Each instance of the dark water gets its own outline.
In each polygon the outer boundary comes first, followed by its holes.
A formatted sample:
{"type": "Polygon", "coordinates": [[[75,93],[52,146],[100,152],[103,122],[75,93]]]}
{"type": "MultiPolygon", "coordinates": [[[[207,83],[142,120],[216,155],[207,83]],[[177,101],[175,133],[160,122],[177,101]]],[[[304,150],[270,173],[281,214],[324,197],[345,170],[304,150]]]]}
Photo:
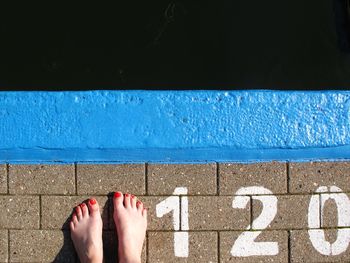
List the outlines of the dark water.
{"type": "Polygon", "coordinates": [[[148,0],[150,1],[115,1],[114,4],[86,3],[79,5],[69,5],[59,2],[37,5],[30,1],[26,4],[0,5],[0,89],[38,90],[122,89],[348,89],[350,85],[349,23],[346,6],[347,0],[267,0],[230,0],[174,1],[148,0]]]}

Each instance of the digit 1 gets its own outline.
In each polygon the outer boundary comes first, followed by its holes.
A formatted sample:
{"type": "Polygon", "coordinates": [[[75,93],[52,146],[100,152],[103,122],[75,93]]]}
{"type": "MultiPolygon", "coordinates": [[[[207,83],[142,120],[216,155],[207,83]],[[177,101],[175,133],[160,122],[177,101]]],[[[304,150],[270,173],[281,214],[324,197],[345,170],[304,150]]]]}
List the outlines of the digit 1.
{"type": "Polygon", "coordinates": [[[174,253],[176,257],[188,257],[189,253],[189,236],[188,229],[189,231],[188,214],[188,196],[180,196],[185,195],[189,192],[186,187],[178,187],[173,192],[174,196],[170,196],[161,202],[156,206],[156,213],[157,217],[162,217],[166,214],[172,211],[173,213],[173,224],[174,230],[179,232],[174,232],[174,253]],[[181,202],[181,212],[180,209],[180,200],[181,202]],[[182,222],[180,226],[180,221],[182,222]],[[181,221],[180,219],[181,215],[181,221]]]}

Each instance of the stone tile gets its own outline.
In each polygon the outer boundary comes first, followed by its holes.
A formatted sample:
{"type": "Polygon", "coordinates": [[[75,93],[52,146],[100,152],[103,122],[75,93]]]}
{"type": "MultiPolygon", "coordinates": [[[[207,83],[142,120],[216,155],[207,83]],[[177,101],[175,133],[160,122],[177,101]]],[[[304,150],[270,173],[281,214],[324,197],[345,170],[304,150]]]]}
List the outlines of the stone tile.
{"type": "MultiPolygon", "coordinates": [[[[311,195],[292,195],[284,196],[278,195],[276,196],[277,200],[277,214],[267,228],[272,229],[308,229],[308,211],[311,195]]],[[[253,218],[254,220],[261,215],[263,206],[261,201],[253,198],[253,218]]],[[[268,199],[271,198],[275,198],[272,196],[258,196],[258,198],[268,199]]],[[[252,229],[261,229],[253,224],[252,229]]]]}
{"type": "Polygon", "coordinates": [[[219,194],[222,195],[234,195],[238,189],[245,187],[258,186],[264,187],[270,190],[274,194],[282,194],[287,193],[287,181],[286,164],[278,162],[271,162],[269,163],[239,164],[232,163],[224,164],[219,164],[219,181],[220,185],[219,194]]]}
{"type": "Polygon", "coordinates": [[[10,230],[10,262],[76,262],[76,257],[75,250],[70,237],[70,233],[57,230],[47,231],[49,230],[10,230]]]}
{"type": "MultiPolygon", "coordinates": [[[[69,223],[71,219],[72,213],[74,211],[74,207],[90,198],[89,196],[42,196],[42,229],[69,229],[69,223]]],[[[100,211],[102,215],[105,230],[108,228],[108,222],[109,218],[108,211],[108,197],[99,196],[95,197],[99,204],[101,209],[100,211]]]]}
{"type": "Polygon", "coordinates": [[[0,165],[0,193],[5,193],[6,195],[7,191],[7,178],[6,165],[0,165]]]}
{"type": "Polygon", "coordinates": [[[157,262],[162,262],[166,263],[179,262],[193,263],[202,262],[218,262],[217,241],[217,232],[189,232],[189,252],[188,257],[176,257],[174,250],[174,232],[148,232],[148,262],[152,263],[157,262]]]}
{"type": "Polygon", "coordinates": [[[217,186],[216,163],[210,164],[148,164],[148,195],[172,195],[176,187],[188,187],[188,195],[213,195],[217,194],[217,186]]]}
{"type": "MultiPolygon", "coordinates": [[[[350,227],[347,223],[338,222],[338,217],[342,215],[338,214],[341,213],[345,216],[350,214],[350,195],[345,193],[326,193],[320,195],[321,205],[321,226],[326,228],[335,227],[350,227]],[[336,201],[334,199],[338,200],[340,207],[338,208],[336,201]]],[[[349,220],[344,220],[347,221],[349,220]]]]}
{"type": "Polygon", "coordinates": [[[0,262],[3,263],[8,262],[8,231],[6,230],[0,230],[0,262]]]}
{"type": "Polygon", "coordinates": [[[232,208],[233,197],[214,196],[208,197],[193,197],[188,197],[189,215],[189,226],[190,230],[243,230],[247,228],[250,224],[250,204],[248,203],[246,207],[243,209],[232,208]]]}
{"type": "MultiPolygon", "coordinates": [[[[320,252],[316,250],[310,240],[308,231],[306,230],[296,230],[291,232],[291,262],[311,262],[309,263],[315,262],[319,263],[324,262],[350,262],[350,252],[349,239],[347,239],[344,247],[345,251],[337,255],[329,255],[331,256],[321,254],[320,252]]],[[[337,237],[337,229],[331,230],[325,230],[325,237],[326,241],[330,243],[334,243],[337,237]]],[[[349,237],[350,233],[350,229],[343,228],[341,231],[347,231],[349,237]]],[[[311,232],[315,232],[320,230],[309,230],[311,232]]],[[[322,242],[319,239],[318,242],[322,242]]]]}
{"type": "MultiPolygon", "coordinates": [[[[231,254],[231,250],[235,242],[242,232],[235,232],[237,231],[229,232],[220,232],[220,253],[221,261],[226,263],[231,262],[245,262],[243,263],[257,262],[261,263],[268,262],[284,263],[288,263],[288,232],[280,230],[281,231],[263,231],[255,240],[255,242],[278,242],[278,255],[262,255],[242,256],[238,257],[231,254]]],[[[259,249],[256,253],[264,254],[264,252],[259,249]]],[[[247,248],[253,247],[249,244],[245,244],[247,248]]],[[[274,251],[268,251],[269,254],[274,251]]]]}
{"type": "Polygon", "coordinates": [[[75,172],[74,165],[9,165],[9,190],[11,194],[75,194],[75,172]]]}
{"type": "MultiPolygon", "coordinates": [[[[117,236],[115,231],[104,231],[103,234],[104,257],[104,262],[107,263],[113,263],[118,262],[118,243],[117,236]]],[[[145,239],[141,257],[141,261],[142,263],[146,263],[146,259],[147,257],[146,253],[147,245],[147,240],[145,239]]]]}
{"type": "MultiPolygon", "coordinates": [[[[148,211],[148,225],[147,229],[150,230],[174,230],[173,221],[173,212],[170,212],[166,214],[162,217],[157,217],[156,208],[157,204],[158,204],[167,198],[163,196],[159,197],[155,196],[149,197],[151,196],[142,196],[138,198],[143,202],[145,207],[147,207],[148,211]]],[[[115,224],[113,220],[110,220],[110,229],[115,229],[115,224]]],[[[112,201],[110,199],[111,205],[110,204],[111,210],[110,214],[112,219],[113,212],[113,208],[112,201]]],[[[176,197],[174,198],[178,198],[180,197],[176,197]]]]}
{"type": "Polygon", "coordinates": [[[38,229],[40,220],[40,205],[38,196],[0,196],[0,209],[1,213],[0,220],[0,228],[5,229],[38,229]]]}
{"type": "Polygon", "coordinates": [[[105,195],[116,191],[129,192],[136,195],[145,195],[145,164],[132,164],[128,165],[124,164],[116,165],[87,165],[77,164],[77,185],[79,195],[86,194],[105,195]]]}
{"type": "Polygon", "coordinates": [[[350,162],[311,162],[307,163],[290,163],[290,173],[289,188],[291,193],[311,193],[315,192],[318,187],[323,186],[336,186],[346,192],[350,192],[350,173],[348,172],[350,169],[350,162]]]}

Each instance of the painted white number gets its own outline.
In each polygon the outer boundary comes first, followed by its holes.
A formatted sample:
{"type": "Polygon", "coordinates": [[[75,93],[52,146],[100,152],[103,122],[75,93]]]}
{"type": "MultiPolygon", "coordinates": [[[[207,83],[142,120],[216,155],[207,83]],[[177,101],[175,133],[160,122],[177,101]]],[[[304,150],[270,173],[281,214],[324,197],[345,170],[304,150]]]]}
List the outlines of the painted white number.
{"type": "Polygon", "coordinates": [[[156,207],[156,213],[157,217],[162,217],[169,212],[173,211],[173,222],[174,230],[179,232],[174,232],[174,252],[176,257],[188,257],[189,253],[189,236],[188,229],[189,231],[188,210],[188,197],[180,195],[186,195],[188,191],[186,187],[179,187],[174,190],[174,196],[171,196],[159,203],[156,207]],[[179,205],[181,200],[181,206],[179,205]],[[180,221],[182,222],[180,226],[180,221]],[[181,215],[181,221],[180,219],[181,215]]]}
{"type": "Polygon", "coordinates": [[[338,255],[346,251],[349,245],[350,241],[350,229],[338,229],[337,234],[337,240],[333,243],[326,241],[325,236],[324,230],[318,228],[321,228],[320,221],[323,225],[323,213],[325,202],[330,199],[334,200],[336,204],[338,211],[338,227],[350,227],[350,200],[346,194],[342,193],[341,189],[335,186],[331,186],[329,191],[326,186],[321,186],[315,191],[322,194],[318,195],[313,195],[310,201],[308,215],[308,222],[309,228],[317,228],[315,229],[311,229],[308,231],[310,239],[314,247],[317,251],[323,255],[332,256],[338,255]],[[325,193],[327,192],[336,192],[337,193],[325,193]]]}
{"type": "MultiPolygon", "coordinates": [[[[262,256],[273,256],[279,254],[279,249],[278,242],[255,242],[256,238],[268,227],[275,217],[277,213],[277,199],[270,190],[260,186],[253,186],[249,187],[242,187],[236,192],[232,203],[232,207],[238,209],[243,209],[249,204],[251,199],[260,201],[263,207],[260,215],[253,221],[251,226],[247,226],[246,230],[258,230],[256,231],[245,231],[236,239],[231,250],[231,255],[237,257],[262,256]]],[[[311,197],[308,212],[309,237],[315,249],[323,255],[332,256],[338,255],[346,251],[350,243],[350,228],[337,229],[337,238],[335,242],[331,243],[326,240],[324,230],[320,229],[323,224],[323,213],[325,204],[327,200],[333,200],[337,206],[338,214],[338,227],[350,227],[350,200],[346,194],[342,193],[341,189],[335,186],[328,187],[322,186],[316,190],[316,194],[311,197]]],[[[173,213],[174,239],[174,253],[176,257],[188,257],[189,253],[189,241],[188,200],[187,196],[188,191],[186,187],[177,187],[172,195],[156,205],[156,213],[157,217],[161,217],[171,212],[173,213]]]]}
{"type": "MultiPolygon", "coordinates": [[[[252,223],[252,229],[264,229],[268,227],[275,217],[277,213],[277,198],[273,196],[271,191],[263,187],[254,186],[252,187],[244,187],[239,189],[235,194],[236,196],[233,201],[232,206],[233,208],[244,209],[248,205],[250,201],[250,197],[247,195],[252,195],[252,199],[258,200],[262,202],[263,207],[262,211],[259,217],[255,219],[252,223]],[[266,195],[264,196],[254,196],[256,195],[266,195]]],[[[279,252],[278,242],[255,242],[255,240],[263,231],[244,231],[238,238],[235,242],[231,250],[232,256],[239,257],[258,256],[273,255],[277,255],[279,252]]],[[[245,229],[249,230],[251,227],[250,225],[245,229]]]]}

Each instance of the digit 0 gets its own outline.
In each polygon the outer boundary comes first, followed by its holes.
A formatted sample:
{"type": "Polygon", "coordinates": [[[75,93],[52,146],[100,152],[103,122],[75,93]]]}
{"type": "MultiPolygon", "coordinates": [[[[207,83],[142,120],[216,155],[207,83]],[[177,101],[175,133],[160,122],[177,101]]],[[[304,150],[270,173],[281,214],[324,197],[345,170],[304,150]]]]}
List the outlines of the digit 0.
{"type": "Polygon", "coordinates": [[[320,186],[316,191],[316,193],[321,193],[312,196],[310,202],[308,212],[308,223],[310,230],[308,231],[310,240],[313,246],[320,254],[329,256],[333,256],[338,255],[346,251],[349,245],[350,241],[350,229],[337,229],[337,238],[335,242],[331,243],[326,240],[324,230],[320,229],[321,227],[320,222],[323,222],[323,213],[325,202],[330,199],[334,200],[337,207],[338,215],[338,227],[350,227],[350,201],[347,195],[343,193],[341,189],[335,186],[331,186],[329,191],[326,186],[320,186]],[[333,192],[334,193],[325,193],[327,192],[333,192]]]}

